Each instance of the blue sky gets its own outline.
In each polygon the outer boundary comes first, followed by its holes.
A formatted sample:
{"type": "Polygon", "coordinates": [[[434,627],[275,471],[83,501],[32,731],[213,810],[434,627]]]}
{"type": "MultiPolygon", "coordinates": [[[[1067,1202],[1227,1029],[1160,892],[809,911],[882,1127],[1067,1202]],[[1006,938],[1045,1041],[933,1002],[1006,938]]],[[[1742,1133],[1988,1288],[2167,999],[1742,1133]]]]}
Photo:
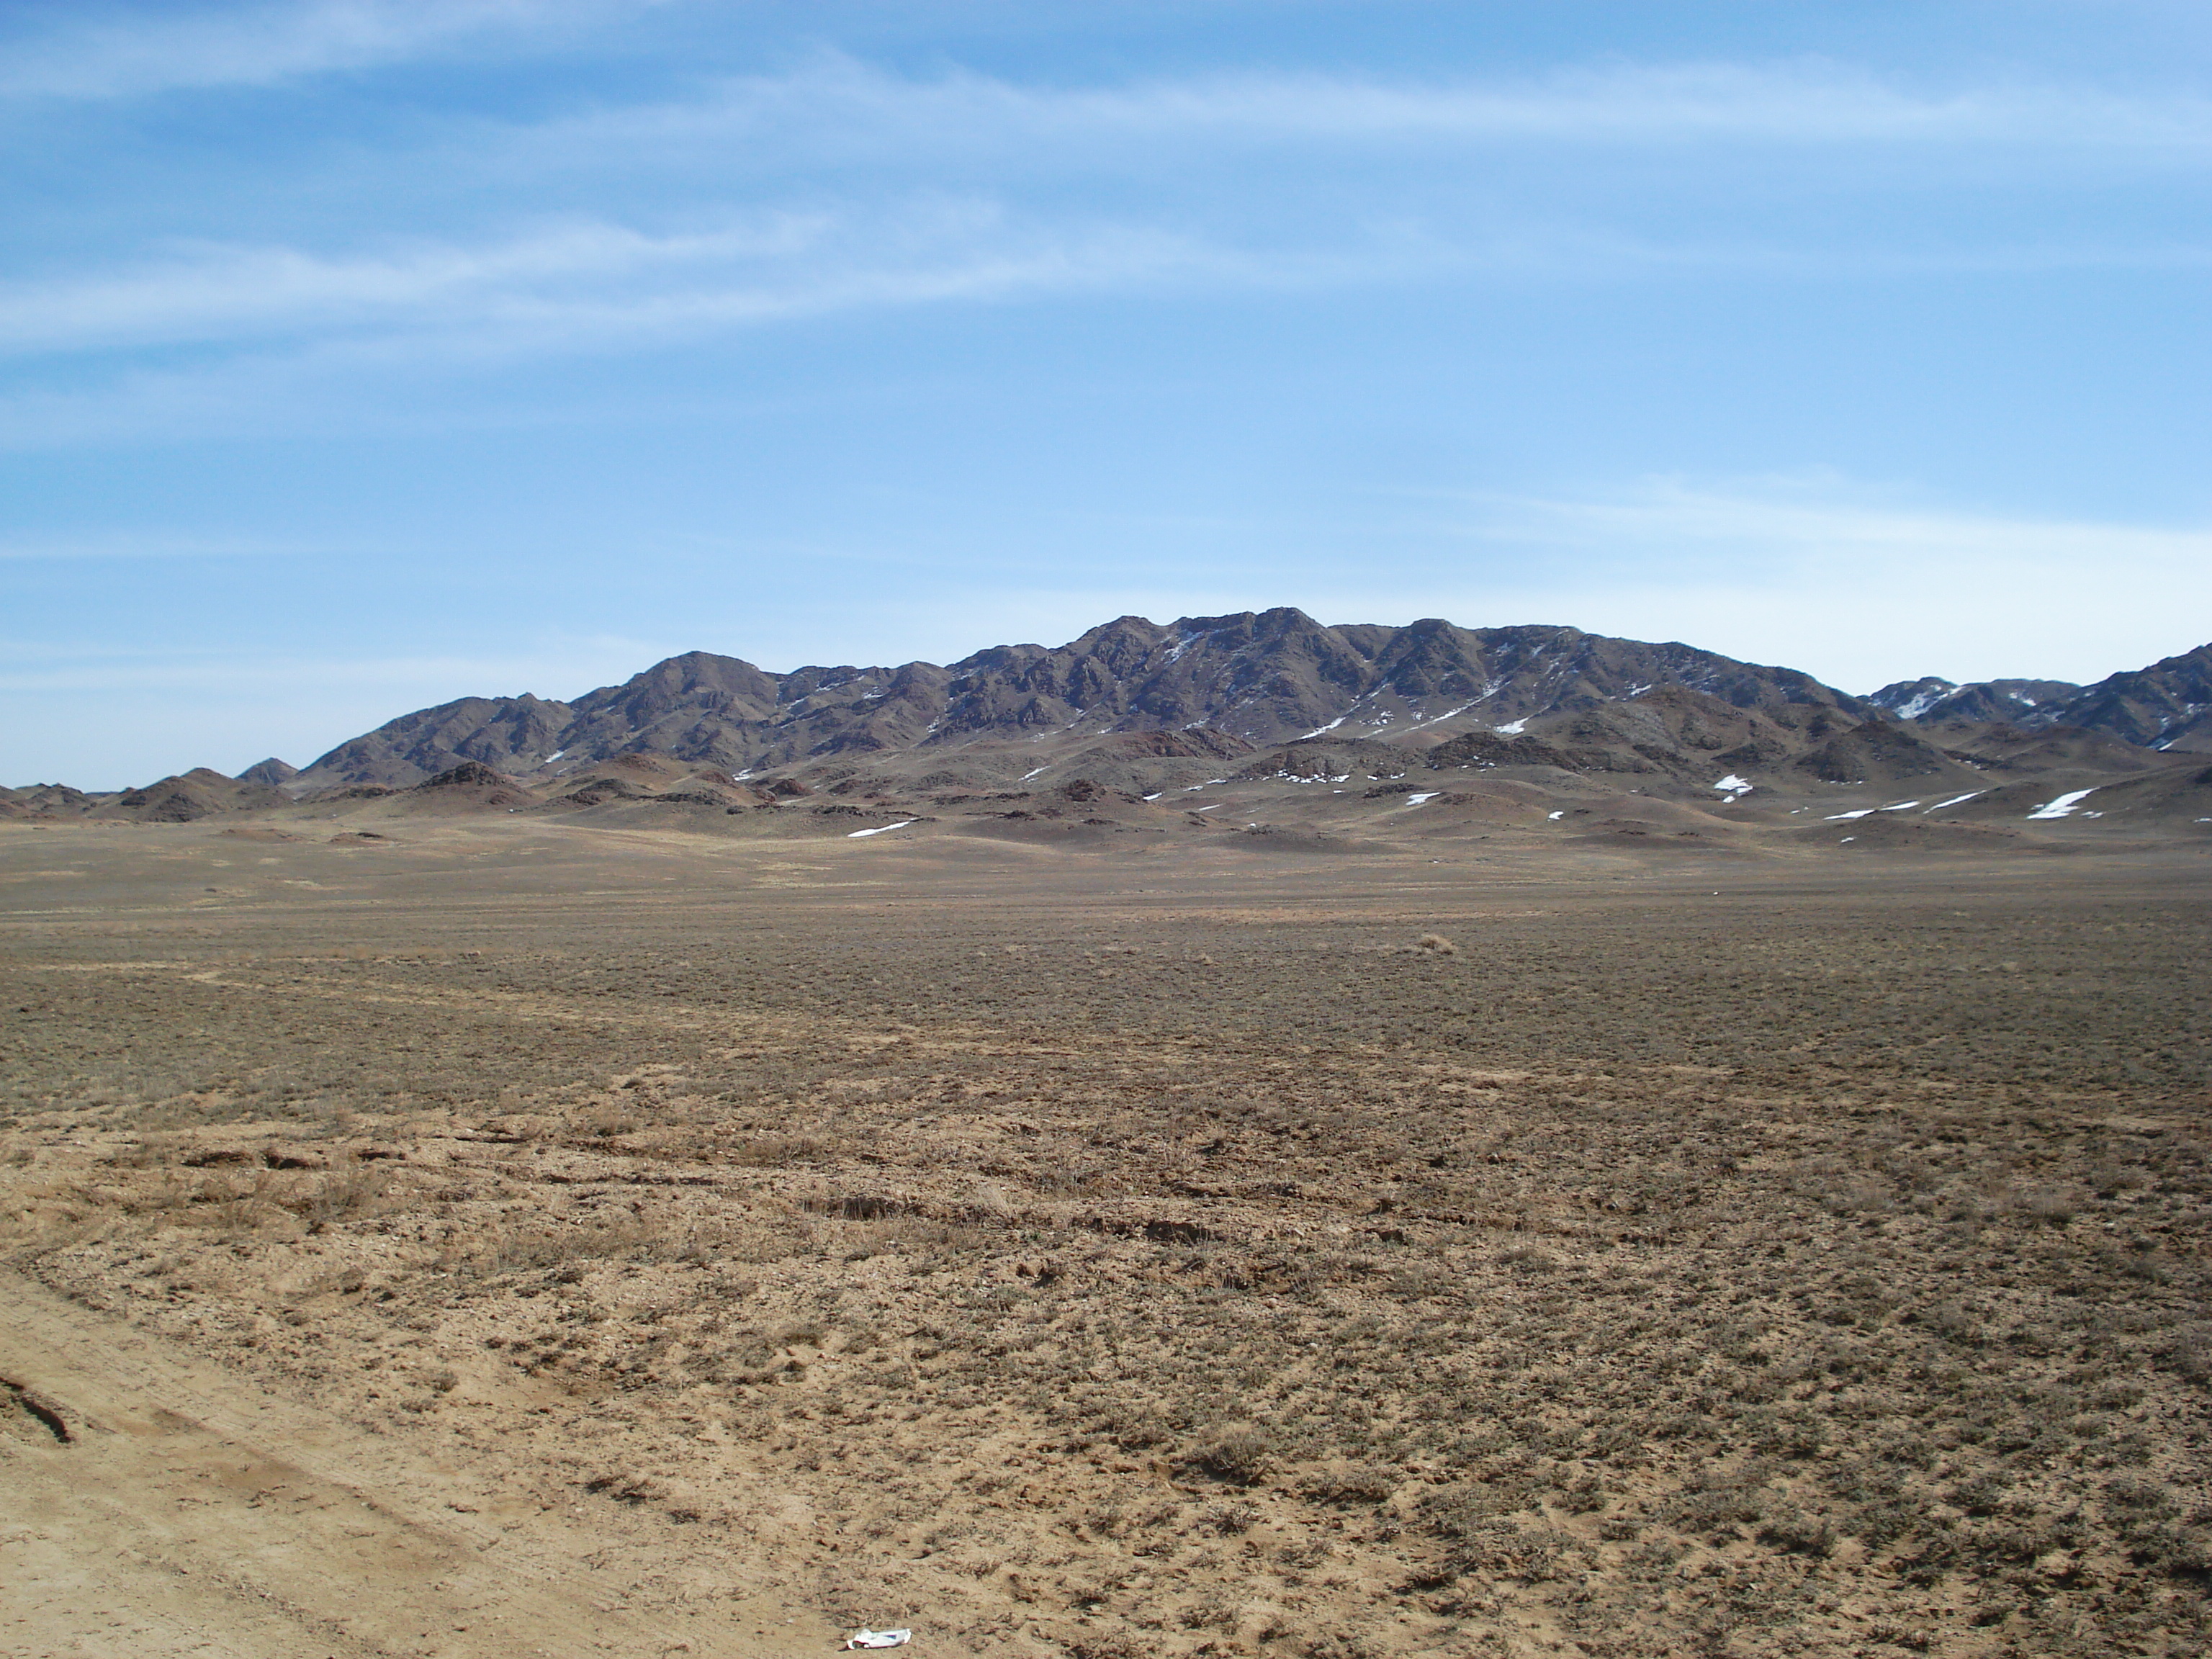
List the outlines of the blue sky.
{"type": "Polygon", "coordinates": [[[0,14],[0,780],[109,787],[278,753],[299,763],[397,713],[471,692],[572,696],[694,647],[770,666],[950,659],[992,642],[1065,640],[1099,620],[1299,605],[1327,622],[1562,623],[1797,665],[1853,691],[1920,672],[2094,678],[2212,640],[2212,7],[2123,0],[1883,3],[951,0],[368,0],[143,5],[30,1],[0,14]]]}

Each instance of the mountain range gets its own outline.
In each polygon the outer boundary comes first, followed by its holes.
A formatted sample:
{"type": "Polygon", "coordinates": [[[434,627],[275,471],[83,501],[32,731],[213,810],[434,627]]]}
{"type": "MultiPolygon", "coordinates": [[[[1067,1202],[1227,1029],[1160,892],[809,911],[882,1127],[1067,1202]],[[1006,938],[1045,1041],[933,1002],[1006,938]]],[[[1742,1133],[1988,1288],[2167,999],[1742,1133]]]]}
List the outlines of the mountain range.
{"type": "Polygon", "coordinates": [[[1513,730],[1530,718],[1616,702],[1662,684],[1683,685],[1740,708],[1812,707],[1863,718],[1873,707],[1791,669],[1751,665],[1681,644],[1652,644],[1540,625],[1469,630],[1436,618],[1404,626],[1323,626],[1294,608],[1158,623],[1124,616],[1058,647],[1000,645],[946,665],[807,667],[778,675],[734,658],[690,652],[568,703],[529,696],[464,699],[406,715],[332,749],[286,783],[290,791],[363,783],[408,787],[468,760],[515,773],[646,750],[737,773],[895,750],[951,750],[981,739],[1212,729],[1255,744],[1331,732],[1421,743],[1471,728],[1513,730]]]}
{"type": "Polygon", "coordinates": [[[1376,777],[1407,766],[1640,775],[1705,790],[1714,773],[1785,776],[1806,787],[2041,773],[2068,765],[2102,777],[2159,764],[2157,751],[2212,752],[2212,644],[2087,686],[2052,680],[1902,681],[1859,698],[1788,667],[1747,663],[1680,643],[1650,643],[1538,624],[1472,629],[1436,618],[1401,626],[1321,624],[1295,608],[1170,622],[1123,616],[1060,647],[994,646],[949,665],[807,666],[783,674],[702,650],[681,654],[568,702],[535,696],[471,696],[410,713],[344,742],[299,770],[272,757],[231,779],[203,769],[118,794],[89,795],[57,784],[0,791],[0,817],[106,813],[168,822],[322,797],[378,795],[441,783],[483,805],[562,799],[588,804],[693,788],[738,801],[748,783],[853,788],[862,773],[924,791],[1006,787],[1051,769],[1132,790],[1231,760],[1286,778],[1345,766],[1356,750],[1376,777]]]}

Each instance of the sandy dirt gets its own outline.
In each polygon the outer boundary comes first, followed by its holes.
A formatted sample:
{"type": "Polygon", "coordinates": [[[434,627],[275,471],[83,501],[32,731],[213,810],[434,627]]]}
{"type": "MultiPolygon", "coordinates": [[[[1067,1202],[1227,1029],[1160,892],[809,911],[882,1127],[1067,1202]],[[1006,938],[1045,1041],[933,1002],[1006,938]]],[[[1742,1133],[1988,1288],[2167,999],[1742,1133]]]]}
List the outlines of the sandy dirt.
{"type": "Polygon", "coordinates": [[[827,1627],[776,1598],[735,1584],[705,1608],[641,1595],[636,1575],[655,1573],[653,1559],[461,1468],[434,1445],[401,1443],[275,1391],[240,1388],[237,1376],[183,1346],[99,1316],[11,1273],[0,1279],[0,1352],[13,1404],[0,1461],[9,1504],[0,1534],[6,1589],[0,1592],[0,1651],[13,1655],[155,1656],[215,1652],[243,1656],[769,1653],[828,1643],[827,1627]]]}
{"type": "Polygon", "coordinates": [[[1462,841],[1365,854],[1205,842],[1143,851],[948,838],[780,841],[460,819],[346,841],[203,824],[0,830],[0,1653],[807,1653],[860,1624],[914,1626],[917,1654],[1131,1655],[2192,1653],[2206,1643],[2212,1328],[2204,1302],[2210,884],[2199,847],[1949,857],[1462,841]]]}

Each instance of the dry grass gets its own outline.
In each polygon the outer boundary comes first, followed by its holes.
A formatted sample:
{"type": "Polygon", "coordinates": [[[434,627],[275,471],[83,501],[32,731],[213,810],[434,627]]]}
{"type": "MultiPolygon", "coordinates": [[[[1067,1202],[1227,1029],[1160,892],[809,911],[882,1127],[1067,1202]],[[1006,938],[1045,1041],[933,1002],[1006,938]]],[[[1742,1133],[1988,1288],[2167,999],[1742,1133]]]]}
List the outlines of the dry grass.
{"type": "Polygon", "coordinates": [[[2013,909],[1954,901],[1853,921],[1809,910],[1714,951],[1710,929],[1686,913],[1486,920],[1479,957],[1364,921],[1046,923],[1018,939],[946,910],[905,935],[850,917],[815,932],[553,943],[492,951],[228,964],[218,984],[174,975],[15,970],[7,994],[39,1015],[6,1063],[15,1105],[2,1226],[12,1256],[55,1283],[355,1412],[529,1447],[522,1480],[670,1531],[671,1550],[749,1551],[852,1621],[920,1621],[977,1651],[1316,1655],[1501,1651],[1502,1632],[1540,1630],[1589,1654],[1875,1652],[2172,1653],[2203,1645],[2211,1516],[2201,1019],[2172,968],[2204,945],[2201,906],[2013,909]],[[80,1084],[69,1044],[91,1029],[178,1060],[80,1084]],[[817,1534],[764,1524],[782,1493],[829,1516],[817,1534]]]}

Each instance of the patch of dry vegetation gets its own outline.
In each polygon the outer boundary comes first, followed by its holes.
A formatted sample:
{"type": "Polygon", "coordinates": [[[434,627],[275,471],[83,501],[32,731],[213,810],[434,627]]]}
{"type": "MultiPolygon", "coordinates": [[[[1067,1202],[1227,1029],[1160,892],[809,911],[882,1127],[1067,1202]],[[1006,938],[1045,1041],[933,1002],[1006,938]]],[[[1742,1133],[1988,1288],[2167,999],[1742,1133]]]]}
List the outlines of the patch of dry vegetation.
{"type": "Polygon", "coordinates": [[[3,1231],[11,1255],[56,1285],[349,1408],[500,1449],[544,1496],[667,1528],[671,1551],[747,1549],[849,1622],[919,1622],[978,1651],[1363,1656],[1569,1644],[1583,1653],[2178,1653],[2203,1647],[2212,1547],[2201,1011],[2159,975],[2204,944],[2198,910],[1920,915],[1733,938],[1664,917],[1458,919],[1444,935],[1357,922],[1036,928],[1012,940],[945,911],[906,935],[849,919],[801,944],[781,929],[495,951],[17,966],[3,1231]]]}

